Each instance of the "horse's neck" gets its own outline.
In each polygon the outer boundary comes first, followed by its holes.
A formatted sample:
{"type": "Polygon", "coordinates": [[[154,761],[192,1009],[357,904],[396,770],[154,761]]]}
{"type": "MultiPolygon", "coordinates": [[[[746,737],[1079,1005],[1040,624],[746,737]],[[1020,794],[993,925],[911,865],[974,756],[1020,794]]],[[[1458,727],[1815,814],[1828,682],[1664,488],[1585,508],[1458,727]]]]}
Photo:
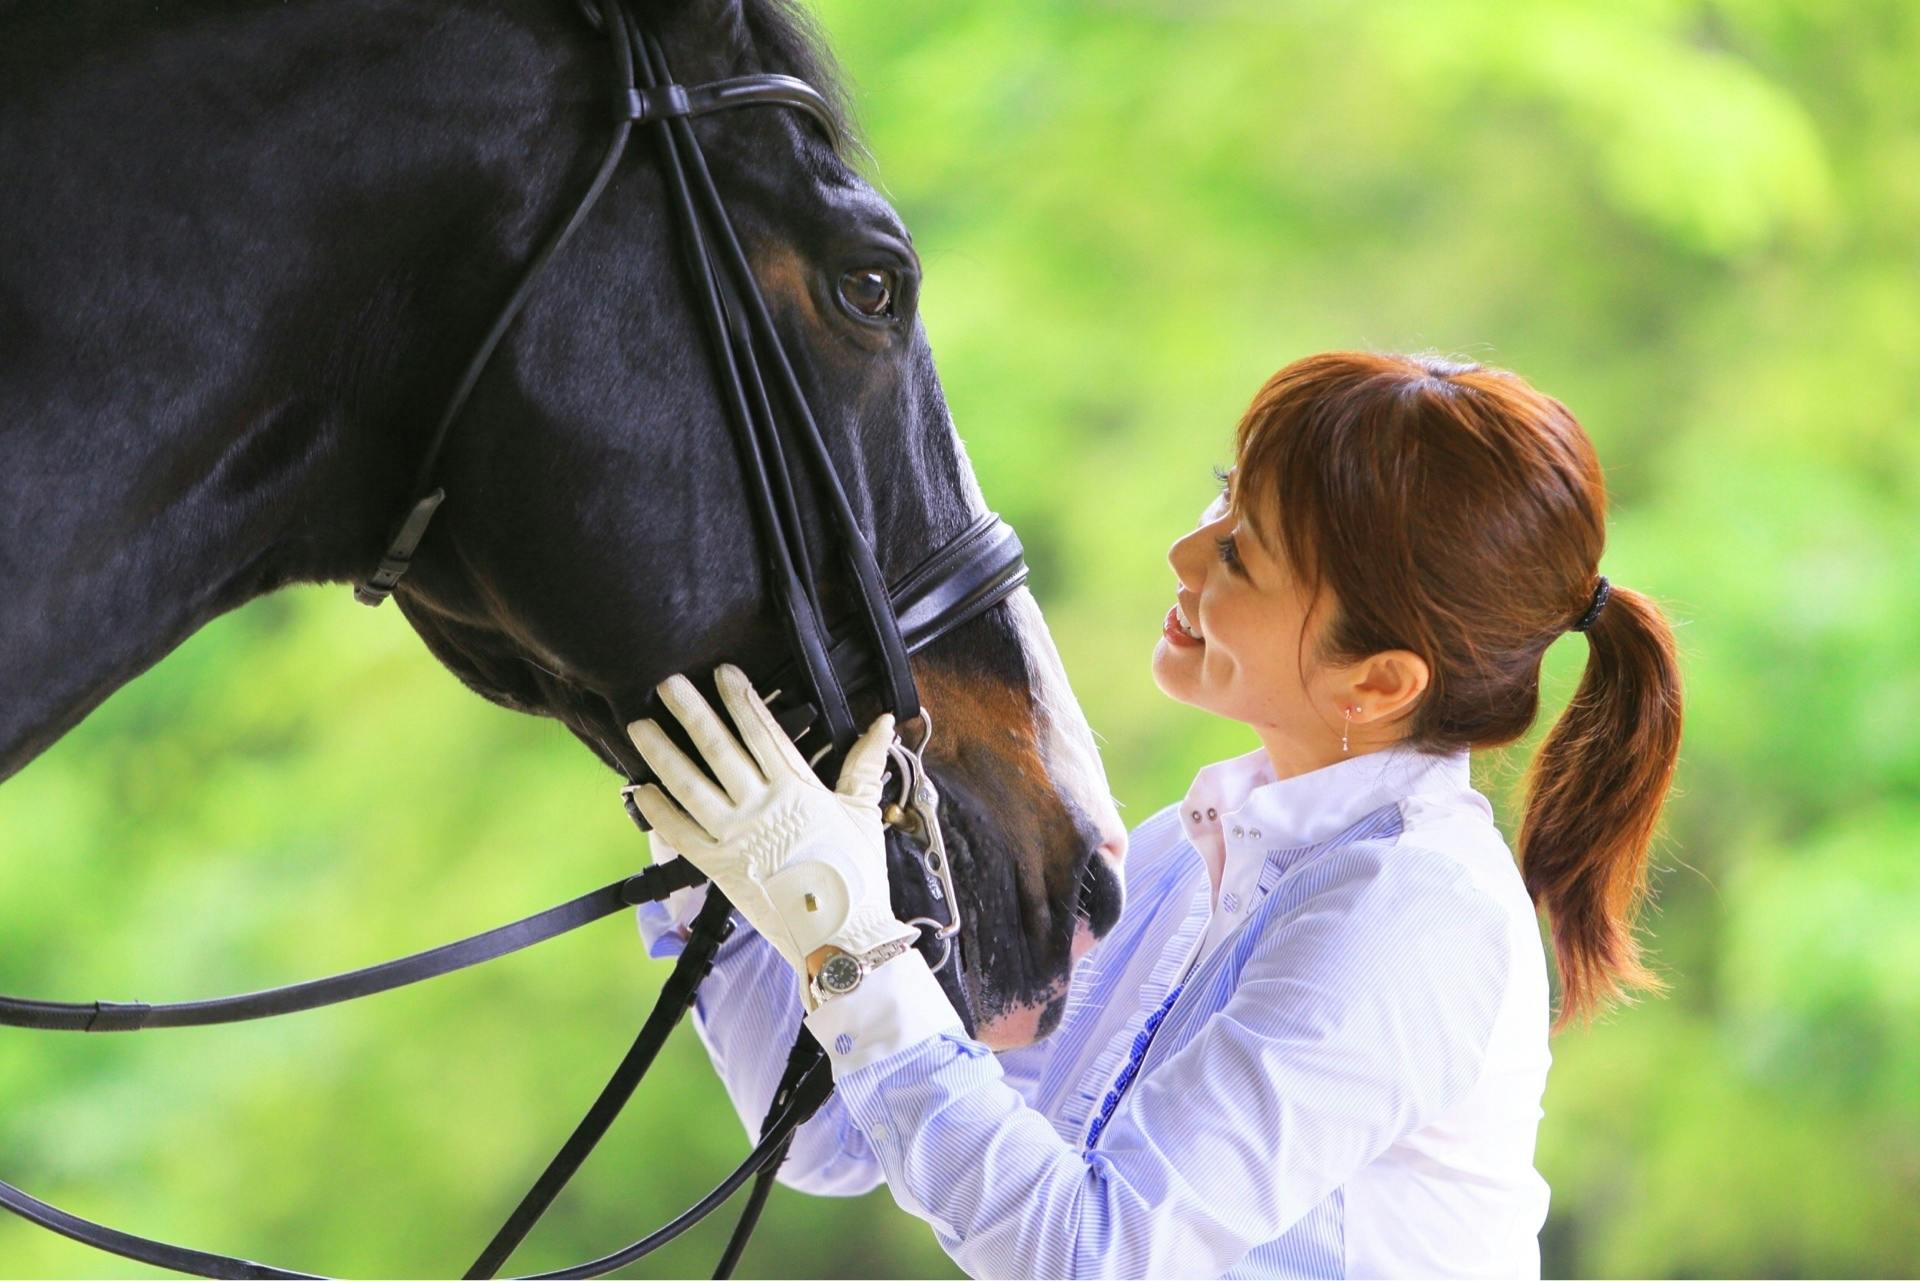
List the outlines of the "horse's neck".
{"type": "Polygon", "coordinates": [[[430,333],[429,318],[454,316],[477,333],[522,232],[513,225],[525,180],[513,157],[547,152],[557,125],[534,104],[552,101],[553,50],[518,30],[422,31],[420,14],[367,15],[368,5],[309,4],[199,21],[115,9],[114,29],[72,33],[35,5],[0,20],[0,39],[52,71],[0,79],[0,111],[36,122],[0,135],[0,164],[14,193],[1,210],[0,325],[12,331],[0,376],[0,778],[4,778],[210,618],[288,582],[347,577],[366,568],[401,509],[423,438],[467,335],[430,333]],[[462,113],[479,80],[499,114],[484,129],[462,113]]]}

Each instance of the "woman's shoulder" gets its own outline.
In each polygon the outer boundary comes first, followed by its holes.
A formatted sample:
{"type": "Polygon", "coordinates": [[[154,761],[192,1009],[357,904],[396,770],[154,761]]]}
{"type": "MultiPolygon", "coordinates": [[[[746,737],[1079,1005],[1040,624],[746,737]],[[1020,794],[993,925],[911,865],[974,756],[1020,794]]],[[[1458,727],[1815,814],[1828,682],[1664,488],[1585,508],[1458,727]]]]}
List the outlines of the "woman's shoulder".
{"type": "MultiPolygon", "coordinates": [[[[1458,798],[1407,797],[1395,805],[1402,821],[1325,853],[1307,872],[1313,883],[1294,886],[1288,916],[1316,921],[1328,948],[1363,953],[1386,951],[1464,993],[1475,992],[1508,1023],[1518,1018],[1529,1032],[1546,1006],[1546,977],[1535,912],[1512,852],[1478,792],[1458,798]]],[[[1271,942],[1284,946],[1285,925],[1271,942]]]]}
{"type": "Polygon", "coordinates": [[[1533,911],[1512,849],[1494,819],[1493,808],[1479,791],[1466,787],[1457,792],[1408,796],[1399,803],[1400,831],[1396,841],[1406,856],[1445,860],[1510,914],[1521,913],[1531,923],[1533,911]]]}
{"type": "Polygon", "coordinates": [[[1468,789],[1456,795],[1430,793],[1407,796],[1365,816],[1346,831],[1285,870],[1274,888],[1276,925],[1283,931],[1297,918],[1311,918],[1329,937],[1360,945],[1368,935],[1406,939],[1415,933],[1436,938],[1453,937],[1457,945],[1476,939],[1509,947],[1518,922],[1533,930],[1531,905],[1511,854],[1483,798],[1468,789]]]}

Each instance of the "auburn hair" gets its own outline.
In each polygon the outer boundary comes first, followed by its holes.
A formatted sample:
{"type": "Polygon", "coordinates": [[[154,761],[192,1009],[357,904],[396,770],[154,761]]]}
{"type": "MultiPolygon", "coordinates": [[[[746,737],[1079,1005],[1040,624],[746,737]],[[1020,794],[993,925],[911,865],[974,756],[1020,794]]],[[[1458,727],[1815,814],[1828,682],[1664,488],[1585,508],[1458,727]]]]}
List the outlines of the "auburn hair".
{"type": "MultiPolygon", "coordinates": [[[[1594,600],[1605,537],[1606,485],[1592,442],[1567,408],[1508,371],[1427,356],[1329,351],[1283,367],[1262,387],[1237,429],[1234,502],[1256,533],[1302,577],[1312,600],[1330,594],[1317,652],[1324,661],[1353,661],[1390,648],[1418,653],[1430,667],[1430,684],[1407,713],[1406,743],[1432,754],[1501,746],[1524,736],[1537,717],[1542,657],[1551,643],[1581,620],[1594,600]]],[[[1615,584],[1586,634],[1590,652],[1579,688],[1528,768],[1517,851],[1525,887],[1550,924],[1562,995],[1556,1030],[1636,990],[1662,987],[1642,962],[1632,923],[1646,890],[1649,844],[1676,765],[1682,729],[1681,685],[1672,632],[1652,599],[1615,584]]]]}

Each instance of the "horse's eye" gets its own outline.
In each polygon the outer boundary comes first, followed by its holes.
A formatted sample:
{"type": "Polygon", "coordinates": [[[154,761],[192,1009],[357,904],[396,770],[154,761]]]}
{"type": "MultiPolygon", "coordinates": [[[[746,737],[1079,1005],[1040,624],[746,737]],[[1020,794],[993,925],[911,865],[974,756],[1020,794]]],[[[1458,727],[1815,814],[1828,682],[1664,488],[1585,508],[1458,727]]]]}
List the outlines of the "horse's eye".
{"type": "Polygon", "coordinates": [[[883,269],[856,269],[847,272],[841,277],[839,288],[842,300],[859,316],[876,319],[892,315],[897,280],[894,271],[883,269]]]}

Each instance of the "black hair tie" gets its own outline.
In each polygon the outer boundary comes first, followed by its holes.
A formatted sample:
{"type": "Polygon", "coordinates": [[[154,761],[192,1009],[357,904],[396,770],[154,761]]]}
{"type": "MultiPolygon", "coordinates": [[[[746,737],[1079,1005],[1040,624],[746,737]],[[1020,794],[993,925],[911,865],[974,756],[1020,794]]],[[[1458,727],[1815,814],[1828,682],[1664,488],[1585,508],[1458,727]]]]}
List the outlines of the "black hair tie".
{"type": "Polygon", "coordinates": [[[1583,633],[1589,630],[1600,615],[1611,595],[1610,583],[1606,577],[1600,576],[1591,603],[1584,614],[1572,625],[1570,630],[1583,633]]]}

